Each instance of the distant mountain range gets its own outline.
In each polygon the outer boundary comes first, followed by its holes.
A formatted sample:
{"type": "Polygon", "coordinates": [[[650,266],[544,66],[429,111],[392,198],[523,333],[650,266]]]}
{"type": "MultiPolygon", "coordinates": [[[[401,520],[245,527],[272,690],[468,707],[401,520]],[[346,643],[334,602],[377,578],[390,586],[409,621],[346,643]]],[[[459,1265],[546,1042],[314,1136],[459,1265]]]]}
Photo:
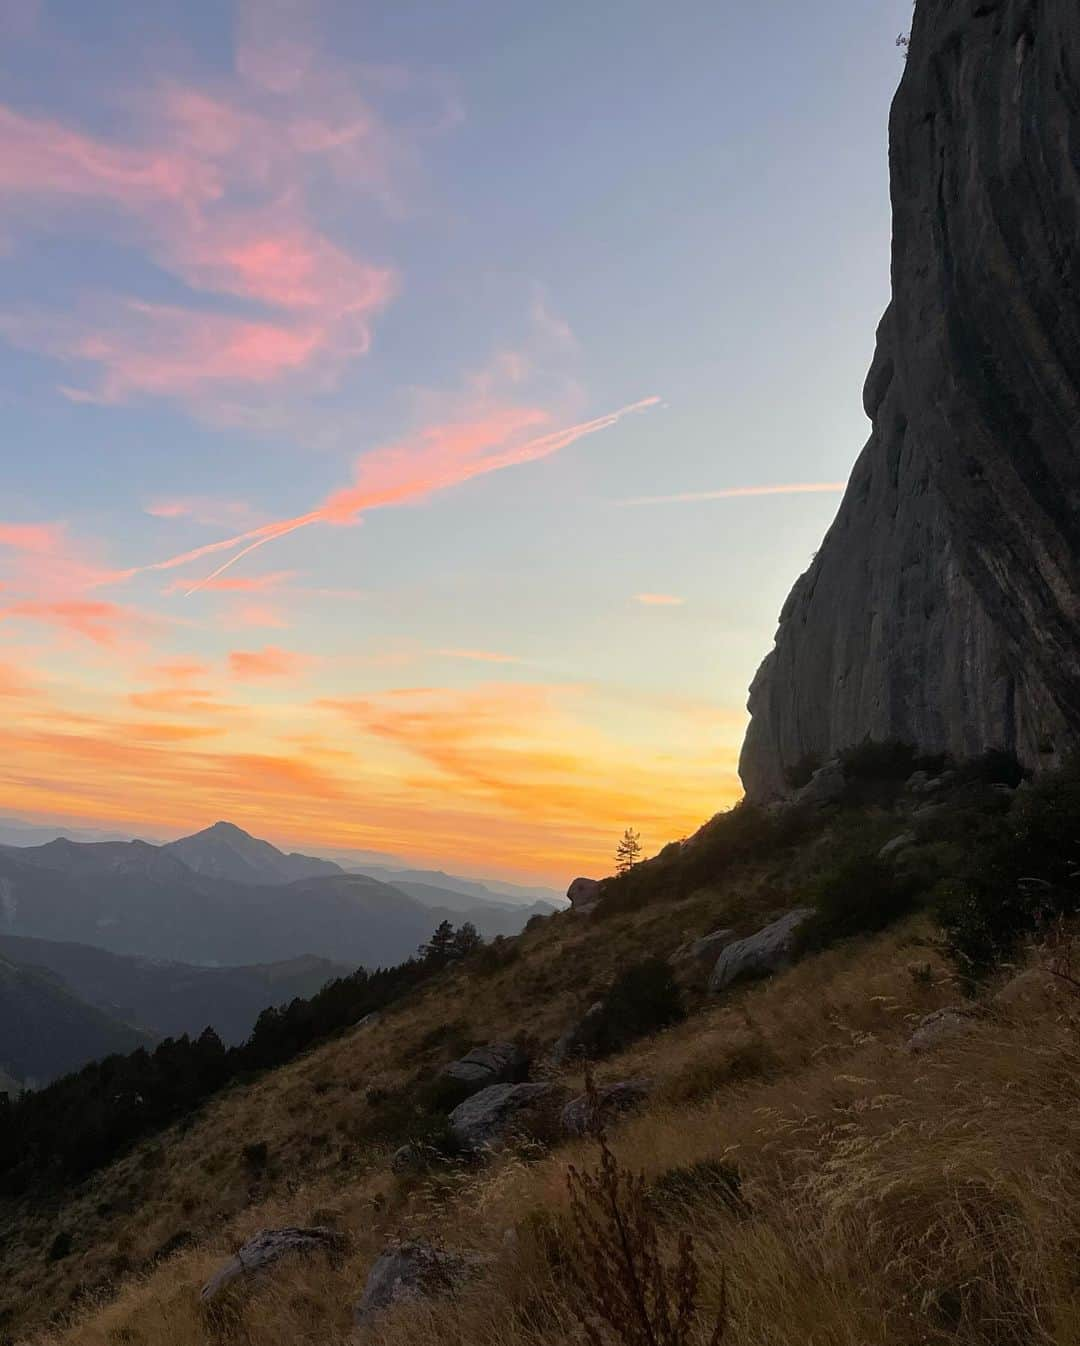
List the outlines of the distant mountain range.
{"type": "Polygon", "coordinates": [[[162,846],[139,841],[73,842],[63,837],[35,847],[0,847],[0,933],[63,942],[78,942],[125,955],[194,964],[231,966],[289,961],[304,953],[355,966],[388,965],[409,956],[443,918],[457,925],[469,919],[486,935],[517,933],[531,914],[553,910],[548,904],[529,908],[477,895],[463,903],[461,892],[436,886],[411,884],[412,891],[363,874],[348,874],[333,862],[284,852],[228,823],[220,822],[194,835],[162,846]]]}
{"type": "Polygon", "coordinates": [[[76,841],[61,837],[34,846],[0,846],[0,1077],[39,1084],[97,1057],[212,1026],[227,1044],[244,1040],[262,1009],[312,994],[327,981],[363,966],[391,965],[410,957],[444,919],[457,926],[469,920],[486,935],[516,934],[531,915],[554,911],[552,904],[503,900],[481,883],[434,871],[376,869],[395,881],[347,871],[332,861],[279,850],[230,823],[220,822],[194,835],[160,846],[139,840],[76,841]]]}

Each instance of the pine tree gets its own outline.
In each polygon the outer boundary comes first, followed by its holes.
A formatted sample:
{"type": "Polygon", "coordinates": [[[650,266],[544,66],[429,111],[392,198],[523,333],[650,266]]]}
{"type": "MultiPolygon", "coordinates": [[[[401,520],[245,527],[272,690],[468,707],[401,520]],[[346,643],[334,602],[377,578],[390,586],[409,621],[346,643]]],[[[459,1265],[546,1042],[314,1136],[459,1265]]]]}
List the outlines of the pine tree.
{"type": "Polygon", "coordinates": [[[445,964],[454,954],[455,931],[450,921],[444,920],[439,925],[428,942],[420,947],[419,951],[420,955],[427,963],[445,964]]]}
{"type": "Polygon", "coordinates": [[[641,856],[642,848],[639,834],[628,826],[619,842],[615,852],[616,872],[621,875],[626,873],[638,863],[641,856]]]}
{"type": "Polygon", "coordinates": [[[476,927],[472,922],[464,922],[455,933],[453,943],[453,957],[458,958],[464,958],[473,952],[482,945],[483,940],[476,927]]]}

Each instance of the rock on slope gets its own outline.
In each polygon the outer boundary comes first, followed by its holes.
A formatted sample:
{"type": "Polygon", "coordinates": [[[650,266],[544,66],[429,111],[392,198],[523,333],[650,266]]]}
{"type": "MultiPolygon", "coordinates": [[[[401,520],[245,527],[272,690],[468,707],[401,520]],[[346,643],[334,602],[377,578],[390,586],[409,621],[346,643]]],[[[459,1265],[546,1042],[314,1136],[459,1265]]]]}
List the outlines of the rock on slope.
{"type": "Polygon", "coordinates": [[[1012,749],[1028,765],[1052,764],[1080,740],[1080,8],[1074,0],[917,0],[905,74],[893,106],[890,133],[893,218],[892,302],[883,319],[863,401],[874,426],[831,530],[783,608],[776,643],[750,689],[751,724],[739,768],[751,799],[784,793],[784,771],[808,754],[825,759],[861,739],[894,737],[963,757],[993,747],[1012,749]]]}

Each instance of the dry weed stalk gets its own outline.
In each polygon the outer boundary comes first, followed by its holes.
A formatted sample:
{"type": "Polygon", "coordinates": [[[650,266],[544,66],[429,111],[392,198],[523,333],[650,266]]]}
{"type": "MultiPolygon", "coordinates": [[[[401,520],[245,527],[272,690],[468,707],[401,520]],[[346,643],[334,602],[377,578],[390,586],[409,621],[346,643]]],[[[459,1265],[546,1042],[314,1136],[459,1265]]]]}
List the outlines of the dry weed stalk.
{"type": "Polygon", "coordinates": [[[689,1346],[704,1339],[711,1346],[720,1346],[727,1320],[726,1280],[722,1282],[720,1307],[710,1335],[706,1338],[699,1298],[700,1277],[692,1236],[686,1231],[680,1236],[674,1267],[667,1266],[661,1253],[656,1220],[648,1202],[645,1176],[622,1168],[611,1149],[602,1121],[599,1095],[590,1072],[585,1078],[591,1129],[599,1147],[600,1163],[591,1173],[570,1166],[567,1177],[571,1211],[578,1242],[578,1257],[569,1267],[585,1301],[577,1312],[588,1346],[603,1346],[609,1340],[628,1346],[689,1346]]]}

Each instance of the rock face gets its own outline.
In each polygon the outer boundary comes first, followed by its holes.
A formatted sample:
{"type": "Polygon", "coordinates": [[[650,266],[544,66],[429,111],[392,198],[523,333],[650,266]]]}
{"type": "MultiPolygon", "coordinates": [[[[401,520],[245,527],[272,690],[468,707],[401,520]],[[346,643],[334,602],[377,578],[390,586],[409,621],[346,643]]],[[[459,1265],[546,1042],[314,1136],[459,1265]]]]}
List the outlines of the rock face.
{"type": "Polygon", "coordinates": [[[892,109],[890,138],[893,219],[892,294],[863,396],[873,432],[855,468],[837,517],[810,569],[798,580],[781,614],[776,643],[750,688],[751,722],[739,766],[749,797],[761,801],[785,793],[785,771],[810,754],[822,762],[863,738],[900,738],[923,749],[969,756],[991,747],[1010,749],[1029,767],[1052,765],[1080,739],[1080,125],[1080,7],[1072,0],[916,0],[907,66],[892,109]]]}
{"type": "Polygon", "coordinates": [[[316,1226],[307,1228],[295,1227],[260,1231],[239,1249],[235,1256],[221,1266],[202,1289],[201,1297],[204,1302],[212,1300],[228,1285],[239,1278],[263,1272],[287,1255],[298,1253],[331,1252],[340,1246],[340,1236],[327,1227],[316,1226]]]}
{"type": "Polygon", "coordinates": [[[709,989],[717,993],[745,977],[761,977],[777,971],[790,960],[797,930],[815,911],[811,908],[796,908],[753,934],[728,945],[720,955],[709,981],[709,989]]]}

